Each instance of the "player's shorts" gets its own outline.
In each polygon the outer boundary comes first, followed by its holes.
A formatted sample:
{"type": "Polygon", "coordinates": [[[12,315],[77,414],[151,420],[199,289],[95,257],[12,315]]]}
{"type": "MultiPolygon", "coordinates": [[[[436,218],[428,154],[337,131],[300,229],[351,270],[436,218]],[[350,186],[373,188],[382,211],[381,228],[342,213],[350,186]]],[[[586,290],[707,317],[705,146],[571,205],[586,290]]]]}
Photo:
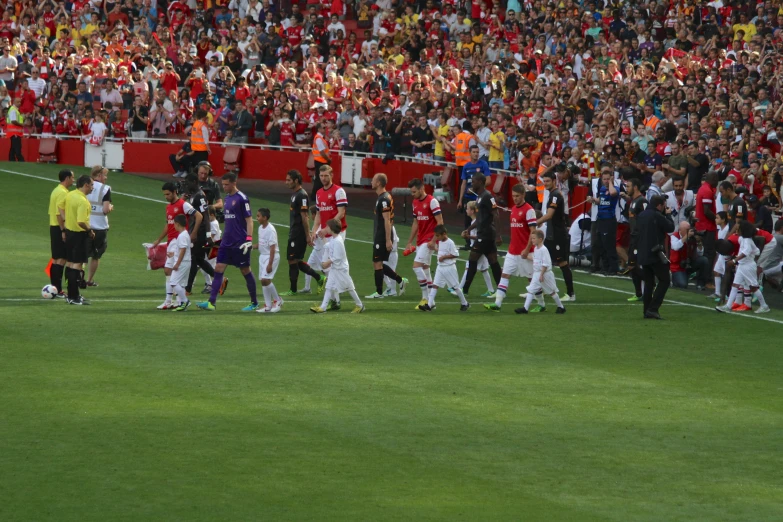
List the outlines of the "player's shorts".
{"type": "Polygon", "coordinates": [[[87,252],[88,232],[84,231],[76,232],[74,231],[66,230],[66,260],[70,263],[84,263],[88,261],[87,252]]]}
{"type": "Polygon", "coordinates": [[[66,244],[62,237],[62,232],[59,226],[50,226],[50,232],[51,254],[52,259],[63,259],[67,257],[66,244]]]}
{"type": "Polygon", "coordinates": [[[259,257],[259,279],[273,279],[277,271],[280,259],[279,255],[275,256],[272,266],[272,271],[268,273],[267,269],[269,261],[269,255],[263,255],[259,257]]]}
{"type": "Polygon", "coordinates": [[[332,290],[341,293],[350,291],[355,289],[354,284],[348,270],[336,270],[332,268],[329,273],[325,288],[328,290],[332,290]]]}
{"type": "Polygon", "coordinates": [[[759,286],[757,273],[756,271],[757,265],[753,262],[748,264],[743,264],[737,265],[733,282],[734,285],[737,285],[745,289],[759,286]]]}
{"type": "Polygon", "coordinates": [[[311,252],[309,257],[306,263],[313,268],[318,271],[322,270],[323,255],[324,251],[323,247],[319,248],[314,248],[311,252]]]}
{"type": "Polygon", "coordinates": [[[550,295],[557,292],[557,288],[555,278],[551,270],[547,270],[545,273],[543,282],[539,281],[541,272],[534,272],[530,284],[526,287],[529,293],[535,294],[542,290],[545,295],[550,295]]]}
{"type": "Polygon", "coordinates": [[[460,281],[455,263],[454,265],[439,265],[437,266],[433,280],[433,284],[439,288],[444,288],[449,289],[458,287],[460,282],[460,281]]]}
{"type": "Polygon", "coordinates": [[[386,249],[386,244],[377,240],[373,245],[373,262],[383,262],[388,261],[392,251],[386,249]]]}
{"type": "Polygon", "coordinates": [[[308,245],[304,231],[299,232],[294,235],[289,235],[286,255],[288,260],[303,260],[305,256],[306,250],[308,245]]]}
{"type": "Polygon", "coordinates": [[[167,245],[167,255],[165,263],[163,268],[169,268],[169,269],[173,268],[176,263],[178,253],[177,253],[176,249],[176,245],[175,241],[169,241],[167,245]]]}
{"type": "Polygon", "coordinates": [[[716,258],[715,264],[712,271],[721,275],[725,275],[726,258],[719,254],[716,258]]]}
{"type": "Polygon", "coordinates": [[[240,247],[229,247],[221,245],[218,251],[217,259],[217,263],[233,266],[240,268],[250,266],[250,251],[248,250],[247,254],[243,253],[240,247]]]}
{"type": "Polygon", "coordinates": [[[431,265],[432,257],[435,253],[435,251],[429,248],[427,242],[417,245],[414,259],[414,263],[419,263],[423,265],[429,266],[431,265]]]}
{"type": "Polygon", "coordinates": [[[512,276],[531,278],[533,273],[533,264],[532,260],[523,258],[521,255],[515,255],[509,254],[505,256],[502,273],[512,276]]]}
{"type": "Polygon", "coordinates": [[[187,285],[191,264],[190,261],[183,261],[177,270],[173,270],[170,276],[169,282],[172,287],[178,284],[184,287],[187,285]]]}
{"type": "Polygon", "coordinates": [[[630,231],[628,223],[617,223],[616,240],[616,246],[623,248],[628,248],[630,241],[630,231]]]}
{"type": "Polygon", "coordinates": [[[547,239],[544,241],[544,245],[549,252],[553,264],[559,264],[562,262],[568,262],[570,250],[570,242],[567,235],[559,238],[555,237],[554,239],[547,239]]]}
{"type": "Polygon", "coordinates": [[[92,239],[88,239],[87,247],[88,253],[88,257],[95,259],[100,259],[107,249],[107,238],[108,230],[94,230],[96,236],[92,239]]]}
{"type": "Polygon", "coordinates": [[[494,239],[484,238],[476,238],[473,243],[471,250],[473,252],[477,252],[483,255],[487,256],[490,254],[497,253],[497,247],[494,239]]]}

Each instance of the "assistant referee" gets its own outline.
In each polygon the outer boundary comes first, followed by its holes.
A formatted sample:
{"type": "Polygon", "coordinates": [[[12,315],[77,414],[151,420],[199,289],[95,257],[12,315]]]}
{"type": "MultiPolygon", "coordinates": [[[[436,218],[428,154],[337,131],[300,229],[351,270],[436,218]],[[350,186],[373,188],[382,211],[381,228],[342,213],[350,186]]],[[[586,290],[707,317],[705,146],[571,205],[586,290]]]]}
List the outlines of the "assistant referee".
{"type": "Polygon", "coordinates": [[[74,305],[86,305],[91,304],[80,295],[79,287],[83,274],[83,265],[88,261],[88,239],[94,239],[95,234],[90,225],[91,206],[86,196],[93,190],[93,183],[90,175],[83,175],[76,181],[77,189],[69,193],[65,202],[66,258],[67,262],[65,273],[68,283],[68,293],[66,303],[74,305]]]}
{"type": "Polygon", "coordinates": [[[62,286],[62,278],[66,262],[65,231],[65,202],[69,192],[69,187],[73,184],[74,176],[72,170],[64,169],[59,172],[59,183],[52,192],[50,196],[48,212],[49,216],[52,265],[50,269],[50,283],[58,289],[58,297],[64,297],[62,286]]]}

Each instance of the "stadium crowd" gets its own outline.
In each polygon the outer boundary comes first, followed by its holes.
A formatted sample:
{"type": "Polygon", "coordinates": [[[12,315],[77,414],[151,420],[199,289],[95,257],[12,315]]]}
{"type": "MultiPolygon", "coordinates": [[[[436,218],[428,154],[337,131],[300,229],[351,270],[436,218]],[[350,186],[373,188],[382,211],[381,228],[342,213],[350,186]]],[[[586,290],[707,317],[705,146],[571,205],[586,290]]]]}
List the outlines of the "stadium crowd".
{"type": "MultiPolygon", "coordinates": [[[[566,199],[576,183],[590,185],[595,203],[599,201],[602,169],[608,168],[617,179],[638,179],[647,196],[664,195],[677,225],[691,221],[696,232],[716,232],[715,217],[702,215],[698,194],[709,172],[712,198],[719,194],[727,211],[732,202],[716,184],[727,180],[748,205],[748,220],[770,233],[780,200],[780,141],[783,125],[780,93],[783,8],[779,2],[700,1],[642,2],[573,1],[491,2],[358,0],[354,1],[225,0],[156,2],[150,0],[29,2],[5,2],[0,25],[0,100],[5,134],[13,137],[33,133],[79,136],[98,144],[106,136],[141,139],[187,135],[199,108],[205,112],[210,141],[265,142],[273,145],[309,147],[320,128],[330,150],[359,151],[470,163],[466,142],[478,145],[478,156],[493,170],[510,169],[527,188],[530,203],[544,204],[544,171],[557,171],[557,187],[566,199]]],[[[592,205],[594,268],[610,273],[629,269],[628,195],[619,183],[620,193],[614,218],[592,205]]],[[[716,243],[683,227],[684,260],[700,286],[709,288],[716,243]]],[[[470,190],[463,189],[460,206],[472,198],[470,190]]]]}

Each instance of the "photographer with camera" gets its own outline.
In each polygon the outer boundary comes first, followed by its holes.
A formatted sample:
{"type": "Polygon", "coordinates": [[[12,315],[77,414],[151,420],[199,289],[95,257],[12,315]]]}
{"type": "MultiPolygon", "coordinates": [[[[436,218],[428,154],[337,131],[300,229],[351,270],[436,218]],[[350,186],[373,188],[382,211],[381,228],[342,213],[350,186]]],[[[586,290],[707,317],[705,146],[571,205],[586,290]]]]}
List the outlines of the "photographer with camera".
{"type": "Polygon", "coordinates": [[[708,280],[711,265],[705,255],[699,253],[699,239],[688,221],[681,221],[678,226],[678,231],[671,235],[670,263],[670,267],[673,287],[684,289],[688,288],[689,274],[696,274],[696,284],[698,289],[703,289],[708,280]]]}
{"type": "Polygon", "coordinates": [[[675,226],[671,216],[671,209],[666,206],[666,199],[662,196],[656,195],[651,198],[649,206],[637,217],[636,226],[639,232],[637,262],[642,267],[644,284],[643,303],[643,317],[647,319],[661,319],[659,311],[671,282],[671,278],[669,270],[669,261],[664,254],[664,246],[666,235],[675,231],[675,226]]]}

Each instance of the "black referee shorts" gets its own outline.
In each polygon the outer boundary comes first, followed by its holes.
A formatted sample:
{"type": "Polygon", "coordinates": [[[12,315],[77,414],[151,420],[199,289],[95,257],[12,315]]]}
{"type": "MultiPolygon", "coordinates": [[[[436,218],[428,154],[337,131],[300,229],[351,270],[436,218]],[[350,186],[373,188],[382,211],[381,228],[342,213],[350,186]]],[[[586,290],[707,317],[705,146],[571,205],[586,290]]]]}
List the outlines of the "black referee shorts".
{"type": "Polygon", "coordinates": [[[77,232],[66,230],[66,260],[70,263],[83,263],[87,262],[88,258],[87,252],[88,232],[84,231],[77,232]]]}
{"type": "Polygon", "coordinates": [[[564,236],[551,239],[545,239],[544,245],[549,252],[552,262],[557,264],[569,261],[569,255],[570,247],[568,235],[564,235],[564,236]]]}
{"type": "Polygon", "coordinates": [[[67,257],[66,244],[62,237],[62,232],[59,226],[50,226],[50,232],[51,254],[52,259],[64,259],[67,257]]]}
{"type": "Polygon", "coordinates": [[[108,230],[95,230],[94,228],[95,238],[90,239],[88,234],[87,246],[88,258],[100,259],[107,249],[107,236],[108,230]]]}
{"type": "Polygon", "coordinates": [[[388,261],[392,251],[386,249],[385,239],[382,243],[377,237],[376,240],[373,244],[373,262],[384,262],[388,261]]]}
{"type": "Polygon", "coordinates": [[[307,246],[306,237],[304,231],[297,231],[291,230],[292,234],[289,235],[287,249],[287,258],[289,261],[294,260],[304,260],[307,246]]]}
{"type": "Polygon", "coordinates": [[[475,252],[486,256],[493,253],[497,253],[497,246],[495,242],[494,238],[487,238],[477,237],[474,241],[470,251],[475,252]]]}

